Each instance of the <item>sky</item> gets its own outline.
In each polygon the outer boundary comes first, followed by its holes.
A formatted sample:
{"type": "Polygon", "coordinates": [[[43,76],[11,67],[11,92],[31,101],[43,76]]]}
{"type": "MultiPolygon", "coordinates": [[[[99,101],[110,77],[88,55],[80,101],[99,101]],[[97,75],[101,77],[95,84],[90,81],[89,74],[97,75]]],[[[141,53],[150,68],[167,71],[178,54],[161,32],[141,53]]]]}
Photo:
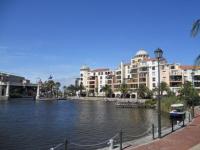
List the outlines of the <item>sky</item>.
{"type": "Polygon", "coordinates": [[[180,63],[186,65],[192,65],[196,56],[200,53],[200,35],[193,39],[190,34],[191,27],[195,20],[200,18],[200,0],[0,0],[0,71],[12,73],[23,76],[35,82],[40,78],[46,81],[51,74],[55,80],[60,81],[63,85],[67,85],[74,83],[74,79],[79,76],[79,70],[82,65],[87,65],[91,68],[109,68],[113,69],[117,68],[121,61],[128,63],[139,49],[145,49],[151,57],[154,57],[154,50],[159,47],[164,50],[164,57],[171,63],[180,63]]]}

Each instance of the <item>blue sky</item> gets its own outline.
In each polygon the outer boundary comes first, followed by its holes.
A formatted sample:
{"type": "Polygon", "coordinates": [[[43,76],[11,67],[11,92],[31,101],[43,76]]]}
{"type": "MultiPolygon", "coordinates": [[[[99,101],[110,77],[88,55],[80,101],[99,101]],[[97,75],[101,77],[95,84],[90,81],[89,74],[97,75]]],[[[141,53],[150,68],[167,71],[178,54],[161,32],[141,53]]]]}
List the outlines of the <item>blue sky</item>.
{"type": "Polygon", "coordinates": [[[199,8],[200,4],[199,0],[143,0],[70,0],[72,1],[63,0],[0,0],[0,71],[9,72],[24,76],[30,79],[34,82],[39,77],[46,80],[51,73],[55,78],[65,84],[73,83],[74,78],[79,76],[79,68],[85,64],[91,66],[91,68],[100,67],[104,67],[115,68],[119,65],[120,61],[128,62],[138,49],[142,48],[148,51],[153,58],[153,51],[159,47],[164,50],[164,54],[170,63],[176,62],[191,65],[195,58],[200,52],[200,35],[193,39],[190,35],[191,25],[196,19],[200,18],[200,12],[199,8]]]}

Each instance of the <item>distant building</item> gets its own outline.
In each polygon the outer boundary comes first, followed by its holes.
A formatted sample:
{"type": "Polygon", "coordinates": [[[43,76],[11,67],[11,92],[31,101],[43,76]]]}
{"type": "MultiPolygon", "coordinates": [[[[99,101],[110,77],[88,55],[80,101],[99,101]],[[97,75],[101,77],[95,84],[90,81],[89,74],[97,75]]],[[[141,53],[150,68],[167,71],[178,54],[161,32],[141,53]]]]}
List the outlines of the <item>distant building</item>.
{"type": "Polygon", "coordinates": [[[36,92],[37,85],[35,84],[30,83],[30,80],[28,80],[23,77],[12,74],[1,72],[0,73],[0,100],[6,100],[10,97],[34,97],[36,92]]]}
{"type": "MultiPolygon", "coordinates": [[[[128,88],[133,91],[128,94],[132,97],[137,97],[137,92],[133,92],[138,89],[140,85],[145,85],[151,90],[155,89],[158,85],[158,61],[154,58],[150,58],[148,53],[142,49],[137,52],[135,56],[131,59],[130,63],[125,63],[121,62],[118,68],[114,70],[110,70],[109,68],[105,68],[91,69],[87,66],[81,67],[80,72],[80,80],[79,84],[82,84],[86,89],[86,91],[91,94],[89,95],[103,96],[105,93],[101,90],[104,85],[109,85],[114,93],[113,97],[114,96],[120,96],[119,88],[122,83],[127,84],[128,88]]],[[[200,92],[200,68],[193,66],[184,66],[176,63],[172,64],[168,64],[166,59],[164,57],[160,63],[160,78],[161,82],[166,82],[170,88],[173,92],[177,93],[180,88],[185,81],[192,81],[191,71],[194,71],[194,85],[196,89],[200,92]]]]}

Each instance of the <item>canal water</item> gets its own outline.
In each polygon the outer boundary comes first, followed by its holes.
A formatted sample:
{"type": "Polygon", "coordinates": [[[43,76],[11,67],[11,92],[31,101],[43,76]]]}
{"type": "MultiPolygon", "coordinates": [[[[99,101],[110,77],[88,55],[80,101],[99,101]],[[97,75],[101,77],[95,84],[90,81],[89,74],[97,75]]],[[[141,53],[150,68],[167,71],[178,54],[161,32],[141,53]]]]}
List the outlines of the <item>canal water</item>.
{"type": "MultiPolygon", "coordinates": [[[[66,137],[71,142],[83,145],[95,144],[106,140],[110,138],[120,131],[121,128],[125,136],[126,134],[133,135],[138,135],[143,133],[149,129],[153,123],[157,124],[157,115],[155,110],[151,109],[140,109],[134,108],[128,109],[120,108],[116,108],[113,102],[89,101],[79,101],[77,100],[73,101],[69,100],[51,101],[43,101],[21,100],[11,100],[6,102],[0,101],[0,150],[47,150],[56,145],[63,142],[66,137]]],[[[98,148],[96,147],[85,147],[69,145],[70,150],[88,150],[98,148]]],[[[169,121],[168,116],[164,115],[162,117],[162,126],[169,126],[169,121]]],[[[104,144],[97,147],[104,147],[107,145],[104,144]]],[[[127,140],[134,140],[132,139],[124,139],[127,140]]]]}

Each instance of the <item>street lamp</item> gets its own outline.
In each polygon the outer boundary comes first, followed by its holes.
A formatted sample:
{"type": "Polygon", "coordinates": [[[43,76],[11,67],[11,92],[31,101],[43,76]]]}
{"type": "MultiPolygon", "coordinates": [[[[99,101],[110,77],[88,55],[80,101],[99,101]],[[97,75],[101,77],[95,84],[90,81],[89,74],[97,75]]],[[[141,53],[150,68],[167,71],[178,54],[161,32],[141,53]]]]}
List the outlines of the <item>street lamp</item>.
{"type": "Polygon", "coordinates": [[[160,61],[162,57],[163,53],[162,49],[159,48],[155,50],[154,53],[156,58],[158,62],[158,107],[157,105],[158,111],[158,138],[161,138],[161,104],[160,100],[161,102],[160,91],[160,61]]]}
{"type": "MultiPolygon", "coordinates": [[[[195,88],[194,83],[194,76],[195,74],[193,69],[191,73],[192,80],[192,84],[193,88],[195,88]]],[[[194,119],[194,97],[192,100],[192,116],[194,119]]]]}

